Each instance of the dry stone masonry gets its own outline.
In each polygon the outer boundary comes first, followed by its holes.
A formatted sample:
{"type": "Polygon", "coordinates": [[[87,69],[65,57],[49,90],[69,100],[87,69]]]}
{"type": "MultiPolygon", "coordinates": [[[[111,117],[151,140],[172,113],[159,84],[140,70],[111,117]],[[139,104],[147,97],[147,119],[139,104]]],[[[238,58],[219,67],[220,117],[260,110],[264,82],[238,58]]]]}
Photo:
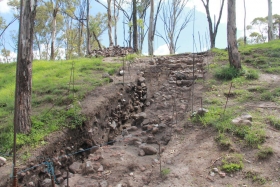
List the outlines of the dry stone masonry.
{"type": "MultiPolygon", "coordinates": [[[[70,186],[82,186],[86,187],[95,186],[109,187],[110,186],[141,186],[148,185],[153,174],[150,171],[152,165],[158,165],[159,161],[157,155],[165,150],[165,146],[169,143],[174,133],[180,133],[182,130],[178,123],[184,119],[190,110],[191,100],[191,86],[195,85],[195,80],[199,78],[203,78],[204,70],[203,56],[197,55],[194,62],[191,55],[158,57],[142,59],[136,59],[134,65],[136,77],[135,81],[117,85],[113,82],[111,86],[107,88],[106,96],[100,94],[103,88],[99,88],[88,95],[88,99],[93,99],[96,105],[92,106],[88,104],[87,100],[84,101],[83,107],[93,108],[91,113],[86,113],[88,120],[80,127],[74,130],[70,130],[57,141],[56,148],[49,147],[43,152],[46,157],[50,158],[54,168],[55,179],[59,186],[67,186],[67,171],[69,171],[68,179],[69,177],[70,186]],[[119,175],[124,172],[129,174],[119,175]],[[107,142],[110,146],[106,146],[107,142]]],[[[51,179],[45,165],[41,165],[30,171],[20,173],[18,177],[20,182],[23,186],[38,186],[47,187],[51,186],[51,179]]],[[[104,56],[119,55],[123,49],[119,48],[107,49],[100,55],[104,56]]],[[[46,160],[35,160],[29,163],[28,168],[46,160]]]]}

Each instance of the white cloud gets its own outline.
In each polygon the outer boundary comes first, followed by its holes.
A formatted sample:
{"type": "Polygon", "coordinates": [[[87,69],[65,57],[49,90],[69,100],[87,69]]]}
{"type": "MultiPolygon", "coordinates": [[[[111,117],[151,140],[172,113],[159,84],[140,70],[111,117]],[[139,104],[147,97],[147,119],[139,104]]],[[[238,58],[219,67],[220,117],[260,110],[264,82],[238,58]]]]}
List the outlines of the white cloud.
{"type": "Polygon", "coordinates": [[[9,58],[8,56],[8,62],[7,61],[6,57],[4,57],[4,56],[0,54],[0,63],[4,63],[14,62],[17,60],[17,53],[11,51],[10,54],[9,58]]]}
{"type": "Polygon", "coordinates": [[[169,50],[167,44],[165,44],[160,46],[155,50],[154,55],[165,55],[169,54],[169,50]]]}
{"type": "Polygon", "coordinates": [[[7,5],[7,1],[9,0],[0,0],[0,13],[6,13],[10,12],[11,8],[7,5]]]}

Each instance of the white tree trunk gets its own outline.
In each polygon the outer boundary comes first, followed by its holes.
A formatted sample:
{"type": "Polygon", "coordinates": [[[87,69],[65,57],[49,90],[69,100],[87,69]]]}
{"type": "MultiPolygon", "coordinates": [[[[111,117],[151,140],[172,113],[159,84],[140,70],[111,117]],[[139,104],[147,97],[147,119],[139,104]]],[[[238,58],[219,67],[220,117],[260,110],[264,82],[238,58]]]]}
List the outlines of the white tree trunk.
{"type": "Polygon", "coordinates": [[[154,28],[154,0],[151,0],[150,11],[149,27],[148,40],[148,49],[149,55],[153,55],[154,51],[153,46],[154,40],[153,42],[154,38],[154,34],[153,36],[154,30],[153,26],[154,28]]]}
{"type": "Polygon", "coordinates": [[[236,30],[237,32],[236,23],[236,1],[234,0],[228,0],[228,13],[227,28],[227,32],[228,48],[228,52],[230,65],[238,69],[241,69],[241,66],[240,55],[238,51],[236,37],[236,30]]]}
{"type": "Polygon", "coordinates": [[[112,35],[112,23],[111,8],[111,0],[107,0],[108,6],[107,10],[108,20],[108,29],[109,41],[109,45],[112,46],[114,45],[112,35]]]}
{"type": "Polygon", "coordinates": [[[272,19],[272,4],[271,0],[268,0],[268,41],[274,40],[273,39],[273,35],[272,28],[273,30],[272,19]]]}
{"type": "Polygon", "coordinates": [[[86,22],[87,30],[87,39],[86,43],[87,47],[86,45],[87,49],[87,55],[90,55],[91,51],[90,39],[90,35],[89,22],[89,8],[90,4],[89,0],[87,0],[87,18],[86,22]]]}

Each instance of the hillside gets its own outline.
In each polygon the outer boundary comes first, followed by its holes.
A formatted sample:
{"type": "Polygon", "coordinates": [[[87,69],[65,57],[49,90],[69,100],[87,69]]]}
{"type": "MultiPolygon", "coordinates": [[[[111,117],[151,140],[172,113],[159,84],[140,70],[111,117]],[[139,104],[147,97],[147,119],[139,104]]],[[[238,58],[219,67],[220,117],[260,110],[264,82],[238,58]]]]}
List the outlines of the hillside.
{"type": "MultiPolygon", "coordinates": [[[[63,62],[48,62],[34,61],[33,99],[32,132],[29,136],[19,135],[18,142],[20,166],[18,175],[20,184],[28,186],[51,186],[51,175],[59,186],[65,186],[67,181],[67,169],[70,171],[69,186],[121,186],[216,186],[279,186],[280,128],[279,112],[280,108],[280,40],[267,43],[240,47],[243,70],[238,72],[228,66],[226,49],[215,49],[209,53],[195,55],[195,62],[190,54],[167,56],[135,58],[133,63],[125,63],[125,76],[119,76],[113,72],[121,66],[122,59],[86,59],[63,62]],[[45,171],[47,163],[52,162],[55,173],[49,174],[45,171]],[[110,80],[101,78],[104,72],[110,73],[114,82],[104,85],[110,80]],[[74,66],[74,74],[70,74],[74,66]],[[196,78],[193,82],[193,72],[196,78]]],[[[0,73],[1,80],[0,103],[6,103],[0,109],[1,130],[0,141],[7,141],[1,148],[4,155],[10,154],[11,142],[11,127],[13,96],[13,76],[9,77],[14,70],[14,64],[1,64],[0,73]]],[[[0,171],[9,170],[12,166],[8,163],[0,168],[0,171]]]]}

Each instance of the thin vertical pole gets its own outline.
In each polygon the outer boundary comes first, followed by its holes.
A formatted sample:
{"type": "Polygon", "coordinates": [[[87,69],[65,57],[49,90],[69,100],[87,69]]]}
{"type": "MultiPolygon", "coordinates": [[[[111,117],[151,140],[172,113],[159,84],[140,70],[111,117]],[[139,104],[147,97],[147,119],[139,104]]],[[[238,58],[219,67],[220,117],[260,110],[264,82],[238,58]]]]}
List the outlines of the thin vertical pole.
{"type": "Polygon", "coordinates": [[[124,55],[123,58],[123,87],[124,85],[124,73],[125,75],[124,68],[125,70],[124,65],[124,55]]]}

